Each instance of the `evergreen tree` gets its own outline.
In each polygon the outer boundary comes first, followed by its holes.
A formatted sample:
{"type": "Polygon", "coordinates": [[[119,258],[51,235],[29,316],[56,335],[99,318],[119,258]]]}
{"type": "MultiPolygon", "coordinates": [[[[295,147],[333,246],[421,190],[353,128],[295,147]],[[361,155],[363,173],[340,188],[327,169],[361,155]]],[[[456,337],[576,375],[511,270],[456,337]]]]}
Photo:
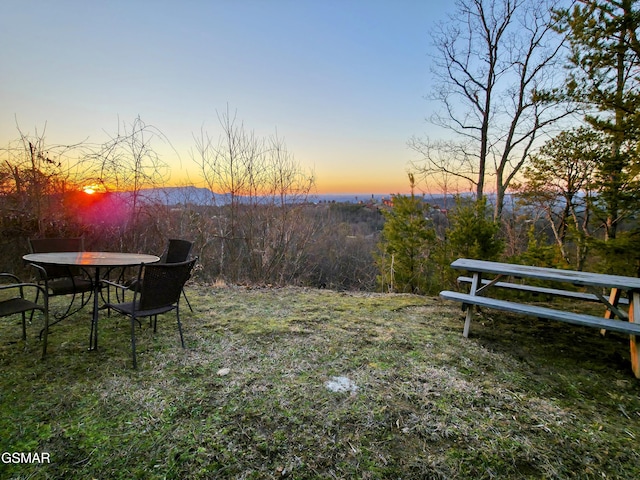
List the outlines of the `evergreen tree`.
{"type": "Polygon", "coordinates": [[[523,176],[525,183],[519,191],[520,203],[537,212],[545,219],[563,261],[577,270],[582,270],[588,254],[588,241],[592,234],[591,224],[595,170],[599,158],[607,154],[601,134],[590,129],[582,127],[562,132],[545,144],[536,155],[532,156],[529,165],[524,169],[523,176]]]}
{"type": "Polygon", "coordinates": [[[528,265],[553,268],[558,266],[567,267],[557,245],[549,245],[545,234],[538,233],[532,224],[527,233],[528,241],[527,250],[515,258],[516,262],[528,265]]]}
{"type": "Polygon", "coordinates": [[[636,178],[639,170],[638,144],[640,128],[640,78],[637,73],[640,66],[640,51],[636,34],[640,24],[640,14],[637,0],[577,0],[570,9],[559,10],[556,14],[562,29],[567,35],[571,49],[569,60],[570,74],[566,83],[565,98],[581,105],[586,110],[585,119],[594,130],[602,133],[609,146],[608,152],[599,159],[596,166],[596,187],[598,194],[595,213],[599,215],[604,228],[606,241],[615,240],[619,226],[627,218],[638,210],[638,183],[636,178]]]}
{"type": "Polygon", "coordinates": [[[504,244],[499,238],[500,225],[498,221],[493,221],[487,205],[486,197],[471,201],[458,197],[456,201],[456,208],[450,218],[451,225],[448,231],[448,239],[453,256],[486,260],[496,260],[503,250],[504,244]]]}
{"type": "Polygon", "coordinates": [[[433,261],[431,255],[436,238],[435,231],[426,217],[430,206],[414,195],[412,176],[410,175],[412,190],[411,195],[392,195],[393,207],[383,213],[386,219],[382,233],[382,239],[379,245],[379,250],[376,260],[381,273],[379,281],[383,289],[390,291],[418,293],[427,293],[434,289],[433,261]]]}

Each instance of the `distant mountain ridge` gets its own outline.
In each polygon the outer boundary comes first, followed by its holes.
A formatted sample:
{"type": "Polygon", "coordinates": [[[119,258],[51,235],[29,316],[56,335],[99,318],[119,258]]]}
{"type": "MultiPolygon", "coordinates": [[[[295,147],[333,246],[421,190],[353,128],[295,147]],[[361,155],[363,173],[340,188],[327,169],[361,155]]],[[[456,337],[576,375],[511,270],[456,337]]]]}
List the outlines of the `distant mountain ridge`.
{"type": "MultiPolygon", "coordinates": [[[[193,186],[185,186],[183,187],[164,187],[145,189],[140,190],[139,194],[142,199],[153,202],[158,202],[169,205],[193,204],[200,205],[226,203],[228,196],[223,194],[217,194],[206,188],[193,186]]],[[[123,192],[124,196],[128,193],[131,196],[131,192],[123,192]]]]}
{"type": "MultiPolygon", "coordinates": [[[[204,187],[188,186],[178,186],[176,187],[163,187],[143,189],[138,192],[143,201],[156,202],[172,206],[192,204],[193,205],[224,205],[230,202],[230,194],[216,193],[204,187]]],[[[391,198],[391,194],[386,195],[378,194],[309,194],[308,201],[312,203],[381,203],[385,199],[391,198]]],[[[424,194],[424,200],[434,205],[445,206],[454,204],[455,195],[451,194],[446,196],[439,194],[424,194]]],[[[132,195],[130,191],[117,194],[126,197],[132,195]]]]}
{"type": "MultiPolygon", "coordinates": [[[[203,187],[189,186],[181,187],[161,187],[157,188],[143,189],[138,192],[142,199],[152,202],[159,202],[168,205],[183,205],[187,204],[202,205],[212,204],[223,205],[229,202],[229,194],[219,193],[215,193],[208,189],[203,187]]],[[[371,201],[382,201],[383,198],[389,198],[391,195],[333,194],[310,194],[307,199],[311,202],[364,203],[371,201]]],[[[123,192],[118,195],[127,196],[132,195],[132,192],[123,192]]]]}

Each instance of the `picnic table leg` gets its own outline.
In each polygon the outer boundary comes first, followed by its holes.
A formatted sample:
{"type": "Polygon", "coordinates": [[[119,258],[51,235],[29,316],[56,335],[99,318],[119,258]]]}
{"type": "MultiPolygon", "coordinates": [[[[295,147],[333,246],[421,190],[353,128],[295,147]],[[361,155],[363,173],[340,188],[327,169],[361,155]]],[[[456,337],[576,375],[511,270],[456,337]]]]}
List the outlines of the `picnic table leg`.
{"type": "MultiPolygon", "coordinates": [[[[612,288],[610,292],[609,303],[617,308],[622,292],[619,288],[612,288]]],[[[615,313],[611,309],[607,308],[605,312],[604,319],[612,319],[615,317],[615,313]]],[[[606,329],[601,329],[599,333],[603,336],[607,335],[606,334],[606,329]]]]}
{"type": "MultiPolygon", "coordinates": [[[[467,310],[463,332],[463,337],[467,338],[469,333],[470,325],[474,310],[474,305],[467,305],[467,310]]],[[[471,283],[470,294],[475,295],[478,288],[481,284],[481,272],[477,272],[473,274],[473,278],[471,283]]]]}
{"type": "MultiPolygon", "coordinates": [[[[630,353],[632,369],[636,378],[640,378],[640,353],[638,349],[638,341],[636,335],[630,335],[630,353]]],[[[629,313],[629,322],[640,323],[640,292],[634,291],[630,300],[629,313]]]]}

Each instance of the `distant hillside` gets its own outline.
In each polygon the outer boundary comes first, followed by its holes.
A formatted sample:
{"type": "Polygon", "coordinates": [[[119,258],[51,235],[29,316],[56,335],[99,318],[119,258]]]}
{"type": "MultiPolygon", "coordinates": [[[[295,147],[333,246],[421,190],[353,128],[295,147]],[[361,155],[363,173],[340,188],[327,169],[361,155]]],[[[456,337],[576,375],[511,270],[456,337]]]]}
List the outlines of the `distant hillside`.
{"type": "MultiPolygon", "coordinates": [[[[164,187],[160,188],[144,189],[139,192],[142,199],[151,202],[159,202],[168,205],[180,205],[189,204],[202,205],[215,203],[220,204],[226,203],[226,195],[215,193],[206,188],[190,186],[184,187],[164,187]]],[[[132,192],[122,192],[118,195],[125,197],[130,197],[132,192]]]]}
{"type": "MultiPolygon", "coordinates": [[[[229,194],[215,193],[206,188],[191,186],[182,187],[165,187],[140,190],[141,197],[151,202],[159,202],[168,205],[183,205],[187,204],[202,205],[212,204],[223,205],[229,202],[229,194]]],[[[308,196],[308,201],[314,203],[370,203],[382,203],[383,199],[389,199],[392,195],[370,194],[313,194],[308,196]]],[[[440,194],[424,194],[423,199],[432,205],[442,208],[449,208],[455,204],[454,195],[444,196],[440,194]]],[[[130,196],[130,191],[118,194],[125,197],[130,196]]]]}
{"type": "Polygon", "coordinates": [[[313,202],[325,202],[348,203],[366,203],[371,201],[376,202],[381,202],[383,198],[388,198],[391,196],[389,195],[361,194],[318,194],[314,195],[310,195],[309,200],[313,202]]]}
{"type": "MultiPolygon", "coordinates": [[[[223,205],[229,202],[229,194],[215,193],[206,188],[191,186],[183,187],[164,187],[160,188],[144,189],[140,191],[141,198],[151,202],[159,202],[169,205],[181,205],[188,204],[203,205],[210,204],[223,205]]],[[[379,195],[337,194],[317,195],[309,195],[308,200],[311,202],[327,202],[354,203],[367,202],[373,200],[379,202],[386,196],[379,195]]],[[[126,197],[131,195],[130,191],[118,194],[126,197]]]]}

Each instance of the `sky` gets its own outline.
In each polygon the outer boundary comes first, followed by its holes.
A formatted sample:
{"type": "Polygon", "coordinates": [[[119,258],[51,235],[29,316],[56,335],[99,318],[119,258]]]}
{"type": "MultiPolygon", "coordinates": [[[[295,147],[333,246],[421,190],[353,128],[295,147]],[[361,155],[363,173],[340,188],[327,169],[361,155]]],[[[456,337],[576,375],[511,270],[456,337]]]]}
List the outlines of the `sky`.
{"type": "Polygon", "coordinates": [[[435,0],[0,0],[0,146],[20,137],[17,128],[28,134],[44,133],[48,144],[71,144],[83,141],[102,143],[124,123],[131,124],[137,117],[161,131],[172,144],[153,146],[171,168],[173,184],[201,184],[198,168],[192,159],[196,137],[203,131],[216,140],[221,132],[218,116],[228,110],[259,138],[279,135],[302,168],[314,172],[317,193],[386,194],[408,192],[408,164],[418,156],[406,145],[411,137],[427,135],[430,104],[426,99],[430,82],[430,30],[454,8],[452,2],[435,0]]]}

